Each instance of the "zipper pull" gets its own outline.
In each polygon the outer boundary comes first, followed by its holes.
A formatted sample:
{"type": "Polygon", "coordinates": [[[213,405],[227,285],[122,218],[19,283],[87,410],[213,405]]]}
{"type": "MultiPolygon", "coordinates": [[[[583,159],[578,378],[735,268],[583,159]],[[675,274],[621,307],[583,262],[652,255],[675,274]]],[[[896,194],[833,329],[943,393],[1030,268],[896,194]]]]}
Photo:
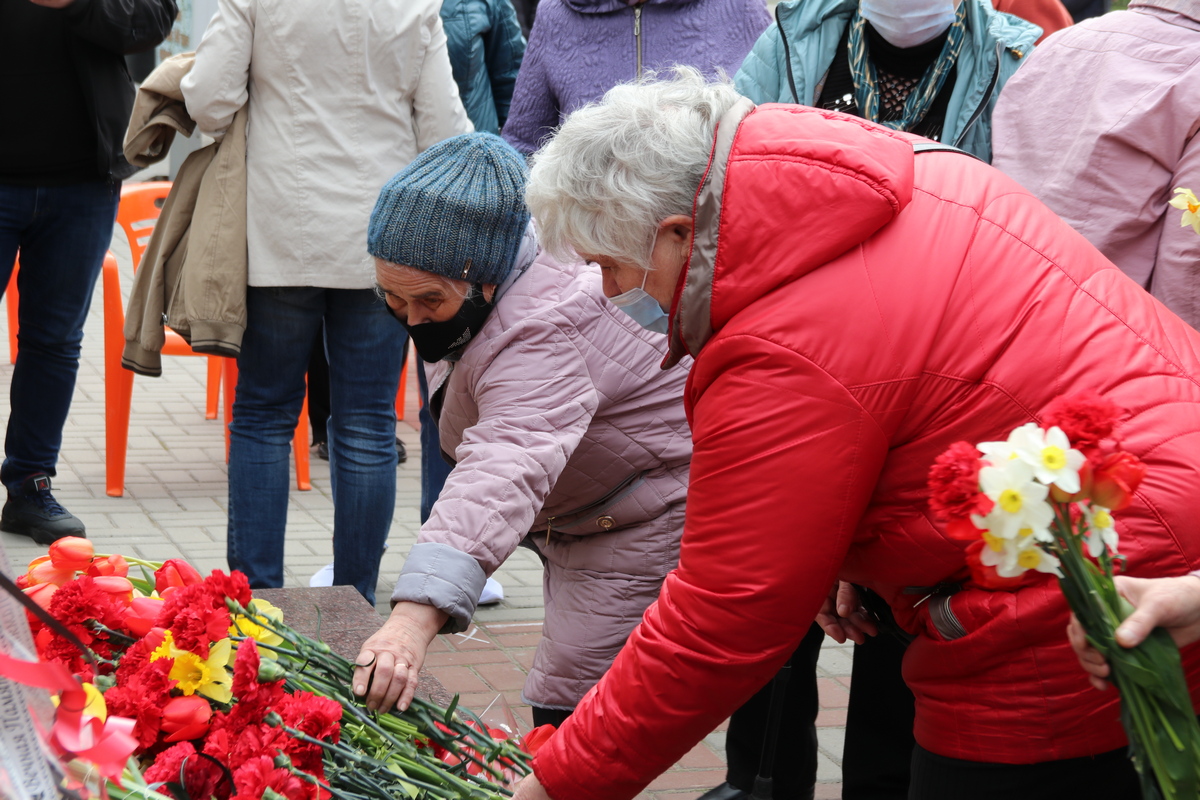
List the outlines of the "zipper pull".
{"type": "Polygon", "coordinates": [[[552,517],[547,520],[546,534],[545,545],[548,546],[552,529],[552,524],[555,518],[556,517],[552,517]]]}
{"type": "Polygon", "coordinates": [[[641,17],[642,9],[640,4],[635,7],[635,18],[634,33],[635,37],[640,36],[641,30],[641,17]]]}

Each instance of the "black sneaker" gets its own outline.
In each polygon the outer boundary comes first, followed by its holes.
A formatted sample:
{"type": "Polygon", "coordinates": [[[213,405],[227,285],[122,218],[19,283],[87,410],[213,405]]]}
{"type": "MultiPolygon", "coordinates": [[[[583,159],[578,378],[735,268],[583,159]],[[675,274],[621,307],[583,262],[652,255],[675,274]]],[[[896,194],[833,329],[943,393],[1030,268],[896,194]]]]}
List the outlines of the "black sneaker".
{"type": "Polygon", "coordinates": [[[328,442],[323,440],[316,443],[316,451],[318,458],[325,461],[329,460],[328,442]]]}
{"type": "Polygon", "coordinates": [[[64,537],[86,537],[84,524],[59,504],[52,494],[50,477],[42,472],[26,478],[17,492],[11,491],[0,515],[0,530],[11,533],[30,537],[36,544],[48,545],[64,537]]]}
{"type": "Polygon", "coordinates": [[[396,437],[395,442],[398,460],[398,464],[404,464],[408,458],[406,447],[400,438],[396,437]]]}

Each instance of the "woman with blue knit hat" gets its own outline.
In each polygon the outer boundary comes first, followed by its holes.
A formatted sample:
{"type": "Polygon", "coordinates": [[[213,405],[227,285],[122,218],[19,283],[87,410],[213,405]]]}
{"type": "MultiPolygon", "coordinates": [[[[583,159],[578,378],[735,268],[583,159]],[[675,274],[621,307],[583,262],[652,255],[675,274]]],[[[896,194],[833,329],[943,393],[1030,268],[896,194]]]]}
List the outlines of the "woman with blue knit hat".
{"type": "Polygon", "coordinates": [[[437,633],[466,630],[485,581],[520,544],[537,551],[545,567],[545,624],[522,697],[533,706],[535,724],[559,723],[606,670],[677,561],[692,447],[682,403],[687,364],[660,370],[664,335],[645,329],[603,297],[600,271],[580,261],[562,264],[540,251],[524,200],[525,159],[495,135],[475,133],[449,139],[427,150],[384,187],[371,217],[368,248],[375,258],[378,289],[395,318],[406,328],[429,371],[430,406],[439,427],[443,457],[455,465],[404,566],[392,596],[393,612],[382,628],[363,645],[352,686],[373,708],[408,707],[429,643],[437,633]]]}

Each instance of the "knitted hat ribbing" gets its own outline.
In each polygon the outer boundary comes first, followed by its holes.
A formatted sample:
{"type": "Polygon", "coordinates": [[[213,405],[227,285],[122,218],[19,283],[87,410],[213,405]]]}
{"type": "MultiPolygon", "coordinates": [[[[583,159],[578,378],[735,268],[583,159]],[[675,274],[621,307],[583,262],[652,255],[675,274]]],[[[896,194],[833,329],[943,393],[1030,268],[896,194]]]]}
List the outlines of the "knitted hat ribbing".
{"type": "Polygon", "coordinates": [[[444,140],[423,152],[384,186],[372,213],[368,233],[368,252],[377,258],[452,278],[480,284],[503,282],[513,267],[530,215],[523,200],[527,172],[524,157],[499,137],[488,133],[470,133],[444,140]]]}

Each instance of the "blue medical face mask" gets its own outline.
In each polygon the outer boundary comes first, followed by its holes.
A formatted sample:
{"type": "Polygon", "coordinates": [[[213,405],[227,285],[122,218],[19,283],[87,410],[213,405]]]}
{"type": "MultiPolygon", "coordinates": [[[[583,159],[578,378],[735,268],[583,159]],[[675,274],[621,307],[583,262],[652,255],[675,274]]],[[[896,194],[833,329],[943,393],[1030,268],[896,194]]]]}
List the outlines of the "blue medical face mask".
{"type": "Polygon", "coordinates": [[[664,334],[668,332],[668,314],[664,311],[656,300],[643,289],[649,274],[647,270],[644,277],[642,286],[608,299],[616,306],[629,316],[642,327],[652,332],[664,334]]]}

